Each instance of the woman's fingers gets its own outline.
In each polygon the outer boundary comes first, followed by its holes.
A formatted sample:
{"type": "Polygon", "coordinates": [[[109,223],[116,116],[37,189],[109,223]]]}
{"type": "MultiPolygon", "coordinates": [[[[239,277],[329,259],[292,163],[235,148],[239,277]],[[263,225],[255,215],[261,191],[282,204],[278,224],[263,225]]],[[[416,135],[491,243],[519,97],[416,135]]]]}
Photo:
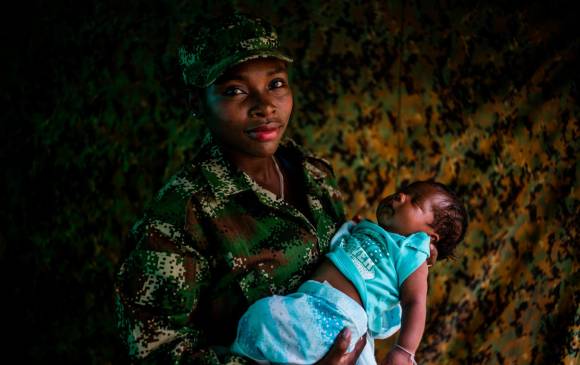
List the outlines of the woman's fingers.
{"type": "MultiPolygon", "coordinates": [[[[329,351],[332,359],[336,361],[340,359],[345,353],[347,349],[350,342],[352,336],[351,332],[348,328],[344,328],[339,334],[336,339],[333,345],[329,351]]],[[[330,363],[335,363],[334,361],[330,363]]]]}
{"type": "Polygon", "coordinates": [[[363,335],[357,342],[353,350],[350,354],[352,358],[352,364],[355,364],[364,348],[366,345],[366,336],[363,335]]]}
{"type": "Polygon", "coordinates": [[[353,350],[348,353],[346,352],[352,336],[351,332],[347,327],[340,332],[331,348],[328,352],[317,364],[328,365],[328,364],[347,365],[354,365],[363,349],[366,344],[365,336],[362,336],[357,342],[353,350]]]}

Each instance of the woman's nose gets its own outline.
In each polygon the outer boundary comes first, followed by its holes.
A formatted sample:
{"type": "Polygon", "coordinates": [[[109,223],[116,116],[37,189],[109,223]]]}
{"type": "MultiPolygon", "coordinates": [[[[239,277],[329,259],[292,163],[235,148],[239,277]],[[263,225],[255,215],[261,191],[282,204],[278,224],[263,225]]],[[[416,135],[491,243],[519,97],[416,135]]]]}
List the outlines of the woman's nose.
{"type": "Polygon", "coordinates": [[[249,111],[251,117],[261,117],[266,118],[270,116],[271,114],[275,113],[276,108],[272,98],[268,93],[256,93],[253,99],[253,104],[249,111]]]}

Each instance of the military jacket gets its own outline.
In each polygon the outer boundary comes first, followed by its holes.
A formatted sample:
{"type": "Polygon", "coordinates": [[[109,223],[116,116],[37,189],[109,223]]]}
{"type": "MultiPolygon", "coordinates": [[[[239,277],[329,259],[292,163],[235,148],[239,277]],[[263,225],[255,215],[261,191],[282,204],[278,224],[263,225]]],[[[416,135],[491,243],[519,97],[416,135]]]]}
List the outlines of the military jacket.
{"type": "Polygon", "coordinates": [[[208,134],[193,162],[183,167],[161,190],[142,218],[133,227],[131,236],[136,246],[119,270],[116,287],[116,298],[118,323],[132,359],[162,363],[231,363],[244,361],[228,353],[228,347],[235,337],[238,320],[250,304],[267,295],[286,294],[295,290],[313,270],[317,262],[327,253],[331,237],[344,220],[343,206],[332,170],[328,163],[307,153],[290,140],[283,141],[275,156],[301,185],[305,209],[297,209],[260,186],[245,173],[237,169],[225,159],[222,151],[208,134]]]}

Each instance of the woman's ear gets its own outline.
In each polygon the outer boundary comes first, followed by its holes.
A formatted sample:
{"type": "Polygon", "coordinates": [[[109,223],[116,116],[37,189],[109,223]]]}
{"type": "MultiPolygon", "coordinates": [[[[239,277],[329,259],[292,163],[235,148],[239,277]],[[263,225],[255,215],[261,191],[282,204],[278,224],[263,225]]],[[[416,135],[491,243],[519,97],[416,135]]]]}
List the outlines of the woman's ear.
{"type": "Polygon", "coordinates": [[[194,117],[198,117],[205,114],[205,104],[204,102],[205,94],[203,89],[195,88],[188,91],[188,106],[191,112],[194,117]]]}

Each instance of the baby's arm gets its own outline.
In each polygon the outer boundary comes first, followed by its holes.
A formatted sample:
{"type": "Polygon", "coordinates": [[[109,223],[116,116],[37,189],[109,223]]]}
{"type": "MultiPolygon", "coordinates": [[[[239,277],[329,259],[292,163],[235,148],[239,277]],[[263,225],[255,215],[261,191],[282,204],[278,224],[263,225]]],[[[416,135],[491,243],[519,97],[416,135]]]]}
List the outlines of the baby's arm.
{"type": "Polygon", "coordinates": [[[428,268],[426,261],[405,280],[401,287],[402,324],[397,344],[389,353],[386,359],[385,364],[389,365],[412,364],[412,357],[406,351],[414,354],[419,344],[422,337],[425,325],[426,313],[427,287],[428,268]]]}

